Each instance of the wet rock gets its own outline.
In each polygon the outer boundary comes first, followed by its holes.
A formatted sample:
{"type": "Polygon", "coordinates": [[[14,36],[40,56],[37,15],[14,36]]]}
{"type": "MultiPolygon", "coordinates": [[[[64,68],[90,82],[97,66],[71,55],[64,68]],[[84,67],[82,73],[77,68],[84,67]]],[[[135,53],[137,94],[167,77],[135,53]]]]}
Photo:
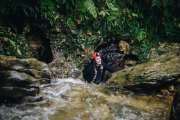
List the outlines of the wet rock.
{"type": "Polygon", "coordinates": [[[0,57],[0,70],[21,70],[23,71],[25,69],[35,69],[39,71],[46,72],[50,74],[49,70],[46,63],[38,61],[38,60],[34,58],[24,59],[14,59],[14,56],[12,60],[10,56],[10,58],[6,56],[5,58],[7,59],[1,59],[0,57]]]}
{"type": "Polygon", "coordinates": [[[30,96],[24,97],[24,101],[35,102],[39,102],[43,100],[45,95],[46,94],[39,94],[36,96],[30,96]]]}
{"type": "Polygon", "coordinates": [[[39,79],[32,76],[23,72],[19,72],[12,70],[3,70],[5,71],[0,71],[0,77],[2,80],[0,81],[0,85],[3,86],[12,86],[10,85],[15,86],[32,86],[37,87],[42,84],[46,84],[50,83],[50,79],[46,78],[41,78],[39,79]]]}
{"type": "Polygon", "coordinates": [[[174,85],[172,84],[170,85],[168,85],[168,91],[170,92],[174,92],[174,85]]]}
{"type": "Polygon", "coordinates": [[[4,87],[0,87],[0,97],[9,97],[7,98],[12,97],[20,97],[31,96],[35,96],[38,92],[38,88],[28,88],[20,87],[10,86],[6,86],[4,87]]]}
{"type": "Polygon", "coordinates": [[[33,58],[29,59],[18,59],[14,57],[10,56],[0,56],[0,79],[1,77],[0,84],[2,94],[0,94],[0,97],[18,97],[31,96],[35,96],[38,92],[39,86],[43,84],[50,84],[51,82],[51,73],[46,63],[38,61],[38,60],[33,58]]]}
{"type": "Polygon", "coordinates": [[[72,69],[72,70],[68,72],[68,77],[77,78],[78,78],[81,73],[81,71],[77,69],[72,69]]]}
{"type": "MultiPolygon", "coordinates": [[[[111,86],[113,86],[119,88],[127,86],[140,85],[146,84],[150,85],[154,85],[154,86],[159,87],[163,85],[168,84],[168,82],[171,82],[171,84],[177,80],[180,76],[180,71],[179,66],[180,68],[180,62],[179,64],[180,59],[175,52],[170,52],[166,54],[164,54],[156,58],[152,59],[147,62],[131,67],[127,68],[112,74],[112,78],[107,81],[107,84],[111,86]]],[[[156,89],[154,87],[152,86],[152,89],[156,89]]],[[[151,89],[150,87],[149,89],[151,89]]]]}
{"type": "Polygon", "coordinates": [[[160,93],[164,95],[170,95],[169,91],[166,89],[160,89],[160,93]]]}

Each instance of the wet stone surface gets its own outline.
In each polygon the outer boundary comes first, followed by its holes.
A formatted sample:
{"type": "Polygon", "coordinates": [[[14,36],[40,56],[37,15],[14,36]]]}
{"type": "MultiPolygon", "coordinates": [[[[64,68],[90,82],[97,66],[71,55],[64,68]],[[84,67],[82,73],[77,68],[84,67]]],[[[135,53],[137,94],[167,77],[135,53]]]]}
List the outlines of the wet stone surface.
{"type": "Polygon", "coordinates": [[[0,88],[1,92],[0,97],[16,97],[35,96],[37,93],[38,95],[39,87],[40,85],[45,84],[50,84],[51,82],[51,73],[46,63],[38,61],[38,60],[33,58],[25,59],[18,59],[14,57],[8,56],[0,56],[0,88]]]}

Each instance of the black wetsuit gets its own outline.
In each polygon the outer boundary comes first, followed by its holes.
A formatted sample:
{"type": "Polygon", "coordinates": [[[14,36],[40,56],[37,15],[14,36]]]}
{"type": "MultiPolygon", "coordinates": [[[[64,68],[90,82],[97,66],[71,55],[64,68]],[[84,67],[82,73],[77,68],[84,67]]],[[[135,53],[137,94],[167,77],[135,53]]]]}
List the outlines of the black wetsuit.
{"type": "Polygon", "coordinates": [[[96,76],[95,74],[94,67],[92,63],[87,63],[89,64],[85,65],[85,67],[83,71],[83,78],[89,83],[94,82],[92,83],[99,84],[101,83],[98,81],[100,77],[101,77],[104,70],[107,70],[112,73],[118,71],[118,70],[113,67],[112,67],[107,64],[103,62],[101,63],[103,67],[101,69],[100,66],[96,66],[95,64],[96,72],[96,76]]]}

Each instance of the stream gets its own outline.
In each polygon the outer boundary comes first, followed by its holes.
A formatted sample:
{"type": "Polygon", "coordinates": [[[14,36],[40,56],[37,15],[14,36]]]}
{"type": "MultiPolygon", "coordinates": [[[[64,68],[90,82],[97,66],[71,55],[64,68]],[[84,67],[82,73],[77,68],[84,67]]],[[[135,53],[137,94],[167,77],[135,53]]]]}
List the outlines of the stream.
{"type": "Polygon", "coordinates": [[[125,90],[116,90],[112,88],[108,88],[107,86],[100,86],[93,84],[89,84],[82,81],[78,79],[69,78],[65,79],[56,79],[51,80],[54,81],[51,86],[41,87],[40,95],[43,96],[43,100],[33,102],[27,99],[31,98],[25,98],[27,102],[17,103],[12,103],[11,105],[3,104],[0,105],[0,120],[169,120],[170,109],[172,104],[173,97],[172,96],[160,98],[146,95],[147,94],[137,93],[136,94],[131,91],[125,90]]]}

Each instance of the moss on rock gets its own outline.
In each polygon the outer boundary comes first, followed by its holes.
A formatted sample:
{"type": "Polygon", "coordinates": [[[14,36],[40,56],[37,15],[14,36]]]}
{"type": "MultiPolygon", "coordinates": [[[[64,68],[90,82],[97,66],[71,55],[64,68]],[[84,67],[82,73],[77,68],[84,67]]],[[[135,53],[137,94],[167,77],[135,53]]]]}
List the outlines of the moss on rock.
{"type": "Polygon", "coordinates": [[[180,79],[180,62],[179,64],[180,58],[177,54],[177,53],[172,51],[172,52],[167,53],[160,56],[156,58],[150,60],[141,64],[131,67],[125,69],[112,74],[112,78],[111,78],[107,81],[107,85],[113,86],[118,88],[125,87],[130,85],[145,84],[143,83],[150,84],[163,84],[167,81],[173,81],[178,80],[179,77],[180,79]]]}

